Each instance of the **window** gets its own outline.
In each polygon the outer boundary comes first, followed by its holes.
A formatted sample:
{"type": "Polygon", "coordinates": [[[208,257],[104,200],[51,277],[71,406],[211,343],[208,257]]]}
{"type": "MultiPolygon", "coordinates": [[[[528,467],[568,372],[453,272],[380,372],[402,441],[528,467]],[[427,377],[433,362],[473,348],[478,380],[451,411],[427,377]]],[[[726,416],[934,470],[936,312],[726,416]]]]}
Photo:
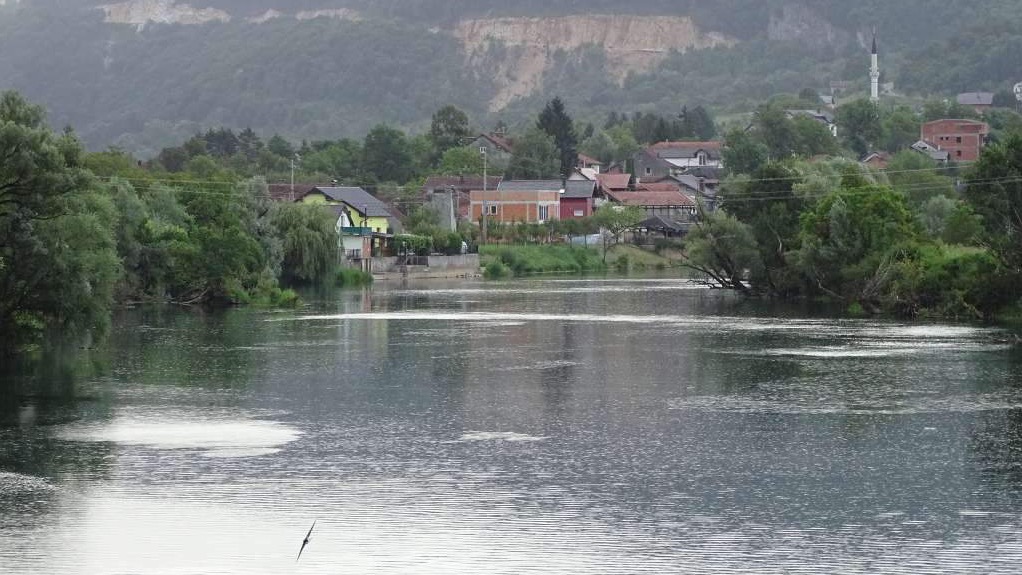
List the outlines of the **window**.
{"type": "Polygon", "coordinates": [[[702,152],[699,152],[698,157],[698,165],[703,166],[707,165],[707,161],[706,154],[702,152]]]}
{"type": "Polygon", "coordinates": [[[957,157],[962,157],[962,152],[961,150],[957,150],[956,153],[957,157]]]}
{"type": "Polygon", "coordinates": [[[576,217],[584,217],[584,210],[580,209],[577,209],[573,211],[573,216],[576,217]]]}
{"type": "Polygon", "coordinates": [[[489,205],[488,208],[488,214],[491,215],[497,215],[498,211],[498,207],[495,205],[489,205]]]}
{"type": "Polygon", "coordinates": [[[963,137],[959,136],[956,138],[956,142],[960,144],[961,142],[962,144],[962,138],[963,137]]]}
{"type": "Polygon", "coordinates": [[[652,175],[652,170],[650,167],[646,167],[645,170],[645,175],[652,175]]]}
{"type": "Polygon", "coordinates": [[[539,221],[546,221],[549,217],[549,206],[539,206],[538,217],[539,221]]]}

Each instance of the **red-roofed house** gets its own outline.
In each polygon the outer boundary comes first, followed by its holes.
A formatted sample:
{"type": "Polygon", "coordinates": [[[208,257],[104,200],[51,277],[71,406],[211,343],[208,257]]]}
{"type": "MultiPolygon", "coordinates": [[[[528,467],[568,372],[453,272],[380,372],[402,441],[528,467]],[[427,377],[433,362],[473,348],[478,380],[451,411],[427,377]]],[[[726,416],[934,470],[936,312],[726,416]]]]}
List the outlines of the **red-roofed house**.
{"type": "Polygon", "coordinates": [[[605,192],[608,198],[615,203],[626,206],[636,206],[644,209],[648,218],[659,216],[664,219],[679,222],[691,222],[695,217],[697,210],[697,204],[693,199],[678,191],[666,191],[605,192]]]}
{"type": "Polygon", "coordinates": [[[581,153],[579,153],[576,167],[580,170],[593,170],[596,174],[600,173],[603,164],[599,160],[581,153]]]}
{"type": "Polygon", "coordinates": [[[596,176],[600,191],[605,193],[611,191],[628,191],[632,189],[632,178],[631,174],[623,173],[601,173],[596,176]]]}

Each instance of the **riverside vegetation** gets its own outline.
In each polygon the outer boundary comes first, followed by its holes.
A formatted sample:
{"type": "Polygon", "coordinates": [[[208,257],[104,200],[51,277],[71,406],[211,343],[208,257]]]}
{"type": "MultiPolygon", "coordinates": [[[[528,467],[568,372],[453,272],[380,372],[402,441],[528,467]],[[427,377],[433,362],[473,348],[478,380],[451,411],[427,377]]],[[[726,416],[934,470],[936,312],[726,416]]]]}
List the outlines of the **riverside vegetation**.
{"type": "Polygon", "coordinates": [[[0,93],[0,352],[6,353],[41,341],[48,330],[67,335],[102,334],[109,326],[111,308],[116,302],[167,301],[188,304],[229,304],[296,305],[297,294],[280,286],[332,280],[337,239],[332,218],[322,210],[300,205],[271,203],[265,182],[257,178],[240,178],[205,159],[190,163],[188,168],[176,173],[139,169],[134,159],[115,151],[87,155],[73,132],[54,133],[45,124],[44,111],[13,92],[0,93]]]}
{"type": "Polygon", "coordinates": [[[812,162],[795,158],[761,162],[746,174],[735,174],[723,184],[721,210],[704,216],[686,239],[686,263],[723,286],[744,292],[779,298],[822,298],[845,303],[852,312],[983,319],[1018,316],[1022,271],[1022,135],[1014,133],[986,149],[976,164],[950,172],[965,189],[959,194],[953,179],[911,152],[900,152],[885,172],[872,172],[855,162],[840,159],[812,162]]]}

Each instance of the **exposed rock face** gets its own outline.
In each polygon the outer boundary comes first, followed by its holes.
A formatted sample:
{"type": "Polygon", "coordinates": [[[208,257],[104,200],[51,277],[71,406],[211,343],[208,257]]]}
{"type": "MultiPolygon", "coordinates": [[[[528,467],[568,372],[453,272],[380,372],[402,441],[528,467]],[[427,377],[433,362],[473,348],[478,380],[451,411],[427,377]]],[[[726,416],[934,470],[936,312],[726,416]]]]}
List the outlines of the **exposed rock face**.
{"type": "Polygon", "coordinates": [[[172,0],[129,0],[122,3],[105,5],[98,7],[105,12],[107,22],[113,23],[137,25],[140,29],[149,23],[184,24],[200,24],[212,22],[230,22],[231,16],[226,12],[212,8],[197,9],[187,4],[179,4],[172,0]]]}
{"type": "Polygon", "coordinates": [[[847,32],[837,29],[828,21],[803,4],[794,4],[790,3],[785,5],[780,9],[772,14],[768,26],[768,36],[770,40],[781,41],[797,41],[817,48],[821,48],[846,43],[850,38],[847,32]]]}
{"type": "Polygon", "coordinates": [[[251,17],[247,19],[247,22],[261,24],[281,17],[282,13],[274,9],[270,9],[260,15],[251,17]]]}
{"type": "Polygon", "coordinates": [[[630,71],[645,71],[656,65],[670,52],[732,44],[736,41],[721,34],[701,32],[689,17],[653,16],[586,15],[556,18],[510,18],[467,20],[459,23],[453,32],[464,44],[469,65],[475,64],[486,58],[492,43],[509,48],[503,61],[499,61],[493,75],[500,84],[499,94],[489,103],[492,110],[499,110],[516,98],[530,94],[541,86],[543,73],[550,67],[554,54],[559,50],[569,51],[588,46],[599,46],[605,51],[611,74],[619,81],[630,71]]]}
{"type": "Polygon", "coordinates": [[[331,18],[341,20],[357,21],[361,19],[357,11],[349,9],[344,8],[340,9],[329,9],[310,11],[301,11],[295,14],[296,20],[309,20],[317,18],[331,18]]]}

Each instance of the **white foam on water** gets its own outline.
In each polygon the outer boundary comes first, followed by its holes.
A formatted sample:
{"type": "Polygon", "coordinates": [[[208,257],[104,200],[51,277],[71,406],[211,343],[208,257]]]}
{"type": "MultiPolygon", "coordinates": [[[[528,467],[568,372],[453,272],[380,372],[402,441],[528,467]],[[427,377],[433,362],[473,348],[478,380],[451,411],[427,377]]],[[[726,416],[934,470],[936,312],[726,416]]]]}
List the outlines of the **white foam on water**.
{"type": "Polygon", "coordinates": [[[58,489],[45,479],[33,476],[0,471],[0,496],[11,495],[21,495],[33,493],[54,491],[58,489]]]}
{"type": "Polygon", "coordinates": [[[202,456],[210,458],[241,458],[258,457],[272,455],[280,452],[280,448],[240,448],[236,449],[220,449],[204,452],[202,456]]]}
{"type": "Polygon", "coordinates": [[[70,441],[103,442],[165,450],[198,450],[207,451],[207,455],[222,457],[253,457],[275,453],[281,447],[299,438],[302,434],[296,429],[276,422],[243,418],[213,421],[175,417],[154,421],[155,418],[142,418],[130,417],[116,417],[109,422],[67,425],[57,433],[59,438],[70,441]]]}
{"type": "Polygon", "coordinates": [[[440,310],[418,310],[412,311],[378,312],[296,316],[289,318],[271,318],[266,321],[456,321],[476,323],[524,322],[601,323],[647,325],[655,324],[675,328],[754,332],[770,331],[793,332],[822,337],[852,337],[860,339],[891,340],[919,346],[934,342],[950,345],[957,342],[966,343],[970,339],[1000,333],[998,329],[962,326],[915,326],[903,324],[881,324],[859,320],[805,319],[793,319],[692,315],[628,315],[568,314],[446,311],[440,310]]]}
{"type": "Polygon", "coordinates": [[[894,349],[859,349],[847,347],[822,347],[820,348],[782,349],[765,350],[757,353],[758,355],[824,358],[838,359],[843,358],[871,358],[888,357],[898,355],[908,355],[920,350],[910,348],[894,349]]]}
{"type": "MultiPolygon", "coordinates": [[[[791,320],[780,322],[776,320],[760,320],[753,318],[698,316],[566,314],[487,312],[464,312],[428,311],[375,312],[328,315],[313,315],[292,317],[289,321],[336,321],[340,320],[363,321],[412,321],[417,320],[438,321],[497,322],[539,322],[544,321],[590,323],[649,324],[669,324],[675,326],[705,326],[729,329],[762,330],[799,330],[818,329],[830,323],[814,320],[791,320]]],[[[281,321],[273,318],[266,321],[281,321]]]]}
{"type": "Polygon", "coordinates": [[[562,367],[570,367],[582,365],[581,362],[566,360],[554,360],[550,361],[543,361],[526,365],[495,368],[494,371],[502,371],[502,372],[539,370],[552,369],[562,367]]]}
{"type": "Polygon", "coordinates": [[[470,431],[465,433],[459,438],[458,442],[474,442],[493,441],[516,442],[536,442],[546,440],[546,437],[533,436],[511,432],[496,432],[470,431]]]}

